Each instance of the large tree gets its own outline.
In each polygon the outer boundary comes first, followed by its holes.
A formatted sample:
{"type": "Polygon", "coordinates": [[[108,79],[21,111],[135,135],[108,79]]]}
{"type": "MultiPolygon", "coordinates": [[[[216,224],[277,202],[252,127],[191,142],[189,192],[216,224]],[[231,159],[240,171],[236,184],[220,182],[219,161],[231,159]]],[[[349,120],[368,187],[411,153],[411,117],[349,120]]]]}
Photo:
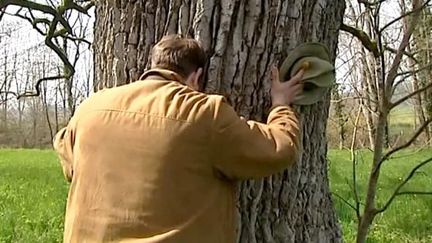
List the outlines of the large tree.
{"type": "MultiPolygon", "coordinates": [[[[206,70],[207,81],[206,88],[207,92],[224,94],[240,115],[250,119],[265,120],[270,104],[269,90],[270,65],[280,64],[293,48],[303,42],[318,41],[328,45],[334,61],[339,30],[345,6],[345,0],[156,0],[95,0],[96,18],[94,40],[95,77],[96,89],[122,85],[137,80],[149,64],[150,49],[165,34],[179,33],[195,37],[202,42],[209,56],[209,64],[206,70]]],[[[262,180],[244,182],[239,185],[238,201],[239,223],[239,242],[338,242],[343,240],[333,206],[327,175],[327,149],[326,130],[330,98],[329,91],[324,100],[312,106],[296,107],[299,112],[302,130],[302,156],[295,166],[284,172],[262,180]]],[[[52,16],[50,22],[29,16],[20,16],[30,21],[34,26],[45,25],[46,43],[63,59],[67,58],[53,40],[59,36],[68,37],[73,31],[62,17],[64,13],[73,10],[84,13],[94,4],[85,0],[81,1],[64,0],[61,7],[48,9],[38,4],[30,4],[25,0],[5,0],[0,6],[18,5],[34,9],[52,16]]],[[[70,76],[75,70],[67,61],[65,77],[70,76]]]]}
{"type": "MultiPolygon", "coordinates": [[[[270,105],[269,90],[270,64],[281,62],[297,44],[309,41],[320,41],[329,47],[334,58],[337,44],[339,27],[341,23],[345,5],[344,0],[257,0],[253,1],[239,0],[204,0],[186,1],[174,0],[144,1],[121,0],[115,1],[101,0],[96,3],[96,15],[94,48],[95,64],[95,80],[98,84],[98,88],[120,85],[137,80],[142,72],[148,67],[151,47],[165,34],[179,33],[192,36],[201,41],[206,49],[210,58],[207,73],[206,91],[225,95],[241,116],[263,121],[270,105]]],[[[297,165],[281,174],[262,180],[244,182],[239,187],[238,202],[239,210],[240,242],[341,242],[341,233],[333,207],[327,176],[327,143],[325,134],[329,107],[329,94],[323,101],[311,106],[298,107],[303,133],[302,139],[303,153],[297,165]]]]}

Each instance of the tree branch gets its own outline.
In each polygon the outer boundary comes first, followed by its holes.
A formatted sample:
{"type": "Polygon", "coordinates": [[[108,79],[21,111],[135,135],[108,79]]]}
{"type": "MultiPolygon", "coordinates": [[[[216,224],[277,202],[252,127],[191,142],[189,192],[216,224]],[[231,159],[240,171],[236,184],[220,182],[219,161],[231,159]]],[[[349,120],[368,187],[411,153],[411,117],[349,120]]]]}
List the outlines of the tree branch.
{"type": "MultiPolygon", "coordinates": [[[[17,11],[14,15],[13,13],[12,16],[15,16],[23,19],[29,22],[38,33],[42,35],[46,35],[46,32],[45,32],[38,27],[34,22],[35,21],[30,18],[24,15],[21,15],[19,12],[21,11],[17,11]]],[[[31,14],[30,14],[31,16],[33,15],[31,14]]]]}
{"type": "Polygon", "coordinates": [[[424,130],[424,129],[428,127],[428,125],[432,123],[432,118],[430,118],[421,125],[423,126],[420,126],[409,140],[405,143],[389,151],[385,154],[383,156],[377,165],[374,169],[374,173],[378,170],[379,170],[382,164],[392,155],[397,152],[410,146],[418,137],[424,130]]]}
{"type": "Polygon", "coordinates": [[[51,24],[47,35],[45,39],[45,44],[53,50],[59,57],[65,65],[66,69],[65,72],[65,76],[68,77],[72,76],[75,72],[75,70],[73,66],[70,62],[68,58],[66,53],[63,51],[57,46],[52,42],[52,36],[54,35],[56,23],[56,20],[54,20],[51,24]]]}
{"type": "Polygon", "coordinates": [[[42,82],[47,81],[53,80],[64,79],[68,77],[63,75],[57,75],[59,76],[46,77],[42,78],[37,81],[35,86],[36,92],[31,91],[27,91],[22,94],[18,95],[15,94],[18,100],[19,99],[25,97],[30,97],[39,96],[40,94],[40,86],[42,82]]]}
{"type": "Polygon", "coordinates": [[[360,29],[357,29],[353,27],[343,24],[342,24],[340,29],[345,32],[349,33],[358,39],[359,39],[362,44],[366,49],[372,53],[373,53],[374,57],[379,57],[380,54],[378,48],[377,43],[370,38],[367,34],[367,33],[360,29]]]}
{"type": "Polygon", "coordinates": [[[425,7],[426,7],[431,0],[427,0],[419,7],[405,13],[394,19],[388,23],[378,31],[381,33],[382,32],[390,26],[402,19],[414,13],[416,13],[418,12],[425,7]]]}
{"type": "Polygon", "coordinates": [[[357,212],[358,211],[354,205],[353,205],[341,196],[338,194],[334,192],[331,193],[341,200],[343,201],[341,202],[343,202],[352,209],[357,212]]]}
{"type": "Polygon", "coordinates": [[[402,76],[406,75],[411,76],[417,73],[426,69],[432,68],[432,63],[429,64],[415,70],[413,70],[402,72],[397,74],[397,76],[402,76]]]}
{"type": "Polygon", "coordinates": [[[5,98],[0,100],[0,105],[4,104],[5,103],[10,100],[12,99],[10,98],[8,98],[9,93],[10,95],[14,95],[16,98],[16,94],[15,92],[7,91],[1,91],[0,94],[3,94],[1,93],[5,94],[5,98]]]}
{"type": "MultiPolygon", "coordinates": [[[[386,94],[389,94],[392,90],[395,78],[396,78],[398,69],[400,65],[402,59],[403,53],[408,45],[409,45],[409,41],[414,30],[416,25],[417,25],[419,17],[419,12],[415,12],[415,14],[410,22],[409,26],[408,26],[404,32],[402,39],[392,63],[387,76],[386,81],[386,86],[385,88],[386,94]]],[[[420,9],[422,8],[417,6],[419,5],[421,0],[413,0],[412,5],[413,3],[413,9],[420,9]]]]}
{"type": "Polygon", "coordinates": [[[83,42],[90,46],[91,44],[92,43],[84,38],[80,38],[67,35],[61,35],[61,37],[63,37],[67,39],[75,42],[75,41],[79,42],[83,42]]]}
{"type": "Polygon", "coordinates": [[[392,102],[390,105],[390,109],[392,109],[397,106],[414,96],[431,88],[432,88],[432,82],[421,88],[411,93],[400,99],[395,102],[392,102]]]}
{"type": "Polygon", "coordinates": [[[432,62],[431,64],[424,66],[415,70],[413,70],[397,73],[397,77],[402,76],[399,81],[394,84],[392,90],[392,94],[396,91],[398,86],[406,81],[405,80],[405,79],[410,77],[426,69],[428,69],[432,67],[432,62]]]}
{"type": "Polygon", "coordinates": [[[358,3],[364,4],[367,7],[372,7],[376,5],[380,4],[386,1],[387,0],[378,0],[374,2],[370,2],[366,0],[358,0],[358,3]]]}
{"type": "Polygon", "coordinates": [[[0,5],[0,9],[1,9],[8,6],[9,5],[13,5],[28,8],[32,10],[36,10],[51,15],[60,22],[67,31],[71,34],[73,33],[71,26],[69,24],[62,16],[63,12],[67,9],[62,9],[61,7],[57,8],[61,11],[58,11],[54,8],[51,7],[47,5],[37,3],[32,1],[24,0],[4,0],[0,5]]]}
{"type": "Polygon", "coordinates": [[[11,91],[0,91],[0,94],[4,94],[6,98],[5,100],[9,100],[7,98],[8,95],[12,95],[16,97],[19,95],[15,92],[11,91]]]}
{"type": "Polygon", "coordinates": [[[409,174],[398,186],[389,199],[384,205],[384,206],[376,211],[376,213],[381,213],[385,211],[390,205],[397,196],[402,195],[409,194],[413,194],[415,193],[405,192],[400,192],[400,191],[405,184],[414,176],[417,170],[431,162],[432,162],[432,158],[430,158],[422,162],[416,166],[411,170],[409,174]]]}
{"type": "Polygon", "coordinates": [[[348,100],[369,100],[373,103],[377,103],[369,98],[371,97],[352,96],[348,96],[350,97],[345,97],[338,99],[333,99],[329,102],[334,103],[338,103],[348,100]]]}
{"type": "MultiPolygon", "coordinates": [[[[414,54],[412,53],[406,52],[408,51],[403,50],[402,53],[406,56],[412,59],[417,63],[418,63],[418,60],[416,59],[414,54]]],[[[394,54],[397,54],[397,50],[387,45],[385,45],[384,48],[394,54]]]]}
{"type": "MultiPolygon", "coordinates": [[[[49,26],[50,22],[48,19],[44,18],[33,18],[32,24],[34,25],[32,26],[37,26],[35,25],[40,24],[42,23],[46,25],[47,26],[49,26]]],[[[30,11],[29,11],[30,13],[32,12],[30,11]]]]}

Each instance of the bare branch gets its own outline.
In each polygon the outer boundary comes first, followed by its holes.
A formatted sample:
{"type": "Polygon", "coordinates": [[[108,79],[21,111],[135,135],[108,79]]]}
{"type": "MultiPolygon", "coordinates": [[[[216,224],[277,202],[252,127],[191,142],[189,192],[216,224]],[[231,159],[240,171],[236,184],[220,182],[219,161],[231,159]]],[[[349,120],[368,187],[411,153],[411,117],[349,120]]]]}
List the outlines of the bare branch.
{"type": "Polygon", "coordinates": [[[16,97],[19,95],[15,92],[11,91],[0,91],[0,94],[4,94],[6,97],[5,101],[6,100],[8,100],[7,97],[8,95],[12,95],[16,97]]]}
{"type": "Polygon", "coordinates": [[[352,209],[357,212],[357,211],[356,207],[349,202],[341,196],[338,194],[334,192],[331,193],[341,200],[343,201],[341,202],[343,202],[352,209]]]}
{"type": "Polygon", "coordinates": [[[68,77],[63,75],[57,75],[59,76],[46,77],[42,78],[37,81],[35,86],[36,92],[32,91],[27,91],[22,94],[18,95],[15,94],[18,100],[19,99],[25,97],[30,97],[39,96],[40,94],[40,86],[42,82],[47,81],[53,80],[64,79],[68,77]]]}
{"type": "Polygon", "coordinates": [[[418,13],[420,11],[425,7],[426,7],[431,0],[427,0],[419,7],[405,13],[394,19],[388,23],[378,31],[381,32],[382,32],[390,26],[402,19],[414,13],[418,13]]]}
{"type": "Polygon", "coordinates": [[[380,4],[386,1],[387,0],[378,0],[374,2],[370,2],[366,0],[358,0],[358,3],[364,4],[367,7],[372,7],[376,5],[380,4]]]}
{"type": "Polygon", "coordinates": [[[370,38],[363,30],[357,29],[353,27],[343,24],[342,24],[340,29],[343,31],[347,32],[354,36],[361,41],[362,45],[369,51],[372,52],[375,57],[378,57],[380,54],[378,48],[377,43],[370,38]]]}
{"type": "MultiPolygon", "coordinates": [[[[29,22],[33,27],[36,31],[42,35],[46,35],[46,32],[45,32],[37,26],[34,22],[34,20],[24,15],[21,15],[19,12],[21,11],[17,11],[14,15],[13,13],[12,16],[15,16],[23,19],[29,22]]],[[[30,11],[30,14],[33,18],[33,16],[30,11]]]]}
{"type": "Polygon", "coordinates": [[[402,76],[399,81],[394,84],[392,90],[393,90],[392,92],[393,94],[396,90],[398,86],[405,82],[405,78],[406,79],[412,76],[413,76],[422,71],[428,69],[432,67],[432,62],[431,64],[424,66],[415,70],[411,70],[397,73],[397,77],[402,76]]]}
{"type": "Polygon", "coordinates": [[[412,92],[404,97],[400,99],[395,102],[392,102],[390,105],[390,109],[392,109],[397,106],[414,96],[422,92],[426,91],[431,88],[432,88],[432,82],[421,88],[412,92]]]}
{"type": "Polygon", "coordinates": [[[429,64],[415,70],[413,70],[402,72],[397,74],[397,76],[400,76],[409,75],[405,77],[407,77],[411,76],[417,73],[427,69],[432,68],[432,63],[429,64]]]}
{"type": "Polygon", "coordinates": [[[53,50],[59,57],[65,65],[65,76],[67,77],[71,77],[75,72],[74,66],[71,64],[66,53],[59,47],[52,42],[53,37],[54,37],[58,20],[57,18],[54,18],[49,27],[49,29],[45,39],[45,44],[53,50]]]}
{"type": "MultiPolygon", "coordinates": [[[[33,19],[33,26],[35,26],[39,24],[45,24],[47,28],[48,25],[49,27],[50,21],[48,19],[44,18],[34,18],[32,15],[33,19]]],[[[30,14],[32,14],[31,11],[30,12],[29,10],[30,14]]]]}
{"type": "MultiPolygon", "coordinates": [[[[386,93],[388,94],[390,93],[394,83],[394,81],[397,75],[397,71],[400,65],[400,63],[402,59],[403,53],[408,45],[409,45],[409,41],[414,30],[416,25],[417,25],[419,17],[419,13],[417,10],[412,18],[412,19],[404,32],[402,39],[392,63],[387,76],[386,81],[386,93]]],[[[418,7],[420,0],[413,0],[412,5],[413,3],[413,9],[420,9],[423,7],[418,7]]]]}
{"type": "Polygon", "coordinates": [[[424,129],[428,127],[428,125],[432,123],[432,118],[430,118],[422,124],[423,125],[419,127],[409,140],[405,143],[397,147],[396,147],[389,151],[385,154],[383,156],[377,165],[374,169],[374,173],[378,170],[379,170],[382,164],[392,155],[397,152],[410,146],[420,135],[424,130],[424,129]]]}
{"type": "MultiPolygon", "coordinates": [[[[406,56],[412,59],[416,62],[418,63],[418,60],[416,59],[414,54],[412,53],[406,52],[408,51],[403,50],[402,53],[406,56]]],[[[397,50],[387,45],[385,45],[384,48],[394,54],[397,54],[397,50]]]]}
{"type": "Polygon", "coordinates": [[[9,5],[13,5],[28,8],[33,10],[37,10],[50,15],[54,16],[54,18],[58,20],[69,33],[72,34],[72,29],[69,24],[62,16],[63,13],[66,9],[59,7],[59,11],[58,11],[54,8],[47,5],[37,3],[32,1],[24,0],[4,0],[0,5],[0,9],[2,9],[8,6],[9,5]]]}
{"type": "MultiPolygon", "coordinates": [[[[348,100],[367,100],[371,99],[368,97],[354,96],[350,96],[348,97],[344,97],[339,99],[335,99],[331,100],[331,103],[338,103],[348,100]]],[[[376,103],[375,101],[371,100],[371,102],[376,103]]]]}
{"type": "Polygon", "coordinates": [[[83,42],[90,46],[91,44],[92,43],[84,38],[74,37],[67,35],[60,35],[63,37],[67,39],[76,42],[74,41],[79,42],[83,42]]]}
{"type": "MultiPolygon", "coordinates": [[[[381,209],[377,209],[376,213],[381,213],[385,211],[390,205],[397,196],[402,195],[409,194],[413,194],[415,193],[405,192],[400,192],[400,191],[405,184],[410,181],[413,176],[415,175],[416,171],[431,162],[432,162],[432,158],[430,158],[422,162],[416,166],[412,169],[407,177],[401,182],[388,200],[381,209]]],[[[428,194],[430,193],[426,193],[424,194],[428,194]]]]}
{"type": "Polygon", "coordinates": [[[10,98],[6,98],[8,97],[5,98],[0,100],[0,105],[2,105],[9,101],[10,100],[12,99],[10,98]]]}

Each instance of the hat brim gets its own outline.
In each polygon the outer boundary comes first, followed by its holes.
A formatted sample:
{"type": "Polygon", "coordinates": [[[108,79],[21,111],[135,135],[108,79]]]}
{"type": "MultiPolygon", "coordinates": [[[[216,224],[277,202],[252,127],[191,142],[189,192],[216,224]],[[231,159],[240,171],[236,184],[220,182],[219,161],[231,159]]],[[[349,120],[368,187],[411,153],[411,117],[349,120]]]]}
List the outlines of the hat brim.
{"type": "Polygon", "coordinates": [[[292,50],[288,56],[284,61],[281,66],[280,71],[280,81],[282,82],[291,79],[291,69],[298,60],[305,57],[316,57],[324,60],[331,61],[328,49],[325,45],[317,42],[308,42],[310,43],[305,43],[298,46],[292,50]]]}
{"type": "Polygon", "coordinates": [[[330,87],[334,84],[336,79],[335,72],[333,71],[322,74],[322,75],[308,79],[302,80],[303,83],[311,83],[319,87],[325,88],[329,88],[330,87]]]}

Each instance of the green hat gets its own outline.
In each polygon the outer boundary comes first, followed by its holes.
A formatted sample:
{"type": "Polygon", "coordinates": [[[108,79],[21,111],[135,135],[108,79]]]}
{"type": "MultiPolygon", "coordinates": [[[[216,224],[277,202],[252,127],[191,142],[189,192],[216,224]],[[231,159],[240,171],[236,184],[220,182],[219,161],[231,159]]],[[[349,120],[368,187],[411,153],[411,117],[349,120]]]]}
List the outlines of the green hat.
{"type": "Polygon", "coordinates": [[[297,105],[310,105],[315,103],[322,99],[326,92],[327,88],[331,87],[335,82],[335,69],[330,58],[329,52],[326,46],[320,43],[311,42],[300,45],[291,51],[290,55],[285,59],[280,69],[280,77],[281,81],[287,81],[299,71],[302,67],[305,68],[304,74],[302,80],[304,87],[303,91],[300,95],[296,97],[293,103],[297,105]]]}

